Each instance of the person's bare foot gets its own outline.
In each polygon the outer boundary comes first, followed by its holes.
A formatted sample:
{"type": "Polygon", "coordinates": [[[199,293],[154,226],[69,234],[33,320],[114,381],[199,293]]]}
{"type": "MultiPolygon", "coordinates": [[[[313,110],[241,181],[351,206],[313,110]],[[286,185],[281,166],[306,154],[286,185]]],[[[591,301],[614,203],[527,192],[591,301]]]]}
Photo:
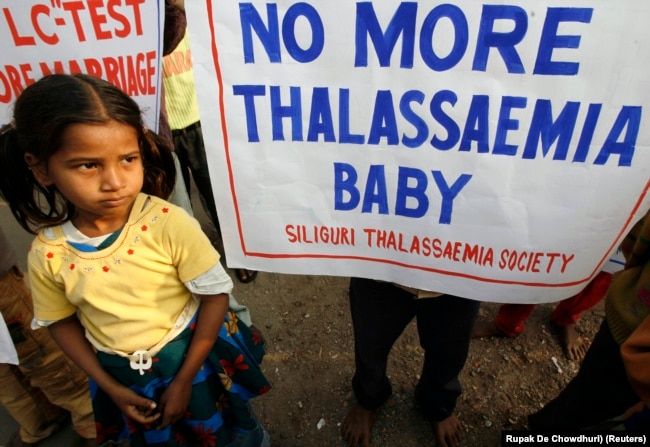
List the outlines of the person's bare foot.
{"type": "Polygon", "coordinates": [[[459,446],[462,438],[462,426],[460,421],[454,414],[441,421],[431,421],[431,423],[436,441],[438,447],[454,447],[459,446]]]}
{"type": "Polygon", "coordinates": [[[562,326],[556,325],[559,339],[565,353],[570,360],[577,361],[581,361],[585,355],[588,349],[588,342],[580,336],[576,329],[576,324],[571,324],[567,326],[562,326]]]}
{"type": "Polygon", "coordinates": [[[239,281],[240,282],[245,284],[248,283],[252,282],[256,277],[258,273],[258,272],[254,270],[243,269],[237,268],[239,269],[235,269],[236,276],[239,281]]]}
{"type": "Polygon", "coordinates": [[[476,321],[471,338],[482,338],[495,336],[502,337],[508,336],[498,328],[494,321],[479,318],[476,321]]]}
{"type": "Polygon", "coordinates": [[[372,431],[376,417],[376,410],[368,410],[356,403],[348,412],[342,426],[342,435],[345,442],[351,447],[370,447],[370,442],[372,431]]]}

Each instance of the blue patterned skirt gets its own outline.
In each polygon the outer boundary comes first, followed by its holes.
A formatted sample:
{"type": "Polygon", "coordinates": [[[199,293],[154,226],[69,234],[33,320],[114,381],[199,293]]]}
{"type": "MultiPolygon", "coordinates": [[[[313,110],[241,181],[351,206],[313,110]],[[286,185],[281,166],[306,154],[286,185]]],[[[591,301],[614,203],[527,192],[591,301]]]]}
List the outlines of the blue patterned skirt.
{"type": "MultiPolygon", "coordinates": [[[[260,335],[238,320],[234,314],[228,312],[218,338],[200,371],[193,382],[191,398],[186,413],[182,419],[163,430],[156,429],[156,424],[142,425],[126,417],[106,394],[91,380],[91,394],[99,444],[103,446],[123,445],[134,447],[146,446],[165,447],[225,447],[239,442],[243,433],[262,432],[248,402],[252,398],[265,393],[271,388],[259,367],[264,354],[264,344],[260,335]]],[[[129,359],[115,355],[98,352],[97,356],[102,366],[112,377],[138,394],[158,402],[161,396],[180,368],[190,343],[196,322],[196,314],[185,330],[170,342],[152,358],[152,366],[142,374],[131,368],[129,359]]]]}

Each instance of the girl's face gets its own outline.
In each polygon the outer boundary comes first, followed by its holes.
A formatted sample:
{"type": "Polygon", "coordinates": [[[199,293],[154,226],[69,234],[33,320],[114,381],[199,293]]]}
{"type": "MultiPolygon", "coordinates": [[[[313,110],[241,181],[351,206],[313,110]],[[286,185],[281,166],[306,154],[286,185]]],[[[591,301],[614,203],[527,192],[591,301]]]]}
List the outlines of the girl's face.
{"type": "Polygon", "coordinates": [[[86,235],[92,237],[110,233],[122,227],[127,219],[133,203],[142,188],[144,177],[143,167],[137,132],[130,126],[113,121],[106,124],[73,124],[64,131],[61,146],[49,159],[46,167],[35,168],[33,171],[42,185],[55,185],[62,195],[77,207],[77,213],[72,220],[76,227],[86,235]]]}

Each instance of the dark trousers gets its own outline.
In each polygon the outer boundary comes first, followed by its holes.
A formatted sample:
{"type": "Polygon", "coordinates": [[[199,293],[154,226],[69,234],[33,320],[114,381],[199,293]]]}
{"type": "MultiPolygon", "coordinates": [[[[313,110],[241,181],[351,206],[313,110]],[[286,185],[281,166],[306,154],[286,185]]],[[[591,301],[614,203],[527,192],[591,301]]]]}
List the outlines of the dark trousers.
{"type": "Polygon", "coordinates": [[[352,277],[349,292],[355,344],[355,372],[352,383],[356,399],[361,406],[370,410],[376,409],[388,399],[392,392],[391,385],[386,373],[388,357],[393,345],[409,323],[416,317],[420,344],[425,354],[421,378],[416,388],[416,399],[424,415],[438,422],[452,415],[461,387],[458,376],[465,363],[468,352],[471,334],[479,306],[479,302],[448,295],[434,298],[417,299],[410,293],[390,283],[352,277]]]}
{"type": "Polygon", "coordinates": [[[216,229],[219,230],[218,217],[211,184],[204,142],[201,129],[200,122],[197,122],[184,129],[172,131],[174,147],[177,156],[181,165],[182,173],[186,188],[189,195],[190,189],[190,179],[193,178],[198,190],[202,204],[216,229]]]}
{"type": "Polygon", "coordinates": [[[557,398],[547,404],[538,412],[528,417],[529,429],[534,431],[555,430],[573,430],[591,427],[603,421],[619,416],[632,406],[640,401],[640,397],[631,389],[620,353],[620,345],[614,340],[605,319],[596,335],[587,353],[577,374],[569,383],[557,398]]]}

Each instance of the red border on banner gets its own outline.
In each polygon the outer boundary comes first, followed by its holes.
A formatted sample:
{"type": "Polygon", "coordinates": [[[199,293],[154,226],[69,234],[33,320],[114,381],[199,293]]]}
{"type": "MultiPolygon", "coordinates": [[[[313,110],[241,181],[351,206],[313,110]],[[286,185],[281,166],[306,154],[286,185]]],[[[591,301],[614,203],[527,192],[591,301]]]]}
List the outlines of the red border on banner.
{"type": "MultiPolygon", "coordinates": [[[[597,273],[596,268],[586,277],[574,281],[559,283],[530,282],[489,278],[465,273],[444,270],[401,262],[388,259],[363,256],[320,254],[290,254],[255,252],[246,250],[237,197],[235,190],[234,175],[231,164],[230,150],[223,95],[223,82],[216,39],[213,9],[213,0],[206,0],[212,48],[212,56],[219,87],[219,105],[224,147],[228,171],[229,181],[234,207],[240,244],[242,251],[246,256],[270,259],[333,259],[365,261],[382,263],[410,269],[424,271],[458,278],[469,279],[487,283],[509,285],[517,285],[531,287],[540,287],[563,288],[587,283],[597,273]]],[[[624,224],[597,265],[604,264],[608,255],[613,252],[616,247],[616,242],[624,236],[624,232],[632,222],[633,217],[639,209],[650,189],[650,180],[649,180],[630,212],[624,224]]]]}

